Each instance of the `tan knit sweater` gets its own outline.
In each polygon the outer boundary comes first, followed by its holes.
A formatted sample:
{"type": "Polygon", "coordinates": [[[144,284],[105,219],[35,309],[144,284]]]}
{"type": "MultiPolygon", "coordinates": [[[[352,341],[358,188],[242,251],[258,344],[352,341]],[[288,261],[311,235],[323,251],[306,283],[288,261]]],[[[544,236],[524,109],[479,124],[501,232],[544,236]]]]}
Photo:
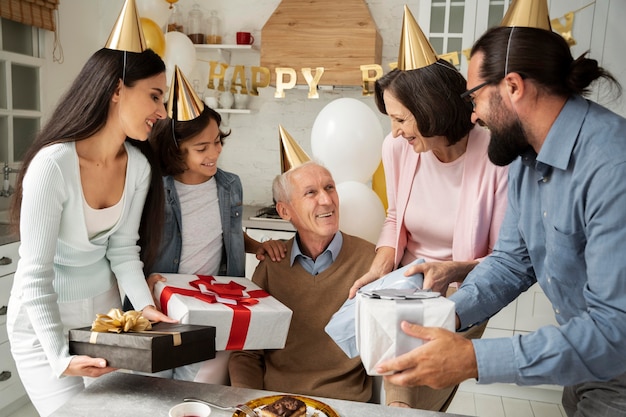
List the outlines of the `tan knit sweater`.
{"type": "Polygon", "coordinates": [[[233,386],[359,401],[368,401],[372,395],[371,378],[367,376],[359,357],[350,360],[323,329],[332,316],[343,304],[354,281],[368,271],[375,254],[374,245],[364,240],[344,233],[342,249],[334,263],[326,270],[315,276],[310,275],[296,261],[291,268],[289,262],[293,239],[287,242],[288,253],[281,262],[263,261],[256,269],[252,280],[293,311],[293,315],[285,348],[278,350],[232,352],[229,364],[231,382],[233,386]]]}

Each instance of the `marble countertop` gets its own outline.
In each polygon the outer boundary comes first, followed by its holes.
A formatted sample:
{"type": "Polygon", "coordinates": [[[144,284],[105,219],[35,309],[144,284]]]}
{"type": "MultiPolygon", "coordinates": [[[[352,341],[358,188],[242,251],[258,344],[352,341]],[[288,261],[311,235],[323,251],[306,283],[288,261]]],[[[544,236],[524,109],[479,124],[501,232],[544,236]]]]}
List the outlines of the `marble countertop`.
{"type": "MultiPolygon", "coordinates": [[[[246,402],[258,398],[276,394],[275,392],[237,388],[226,386],[179,381],[148,376],[138,375],[121,372],[115,372],[98,378],[83,391],[53,413],[51,417],[75,417],[79,416],[100,417],[166,417],[170,408],[179,403],[186,397],[195,397],[223,405],[232,405],[246,402]]],[[[432,417],[443,416],[452,417],[461,415],[420,410],[397,408],[373,404],[323,398],[316,398],[334,409],[340,417],[377,417],[381,416],[396,417],[432,417]]],[[[230,417],[234,413],[212,408],[211,417],[230,417]]]]}

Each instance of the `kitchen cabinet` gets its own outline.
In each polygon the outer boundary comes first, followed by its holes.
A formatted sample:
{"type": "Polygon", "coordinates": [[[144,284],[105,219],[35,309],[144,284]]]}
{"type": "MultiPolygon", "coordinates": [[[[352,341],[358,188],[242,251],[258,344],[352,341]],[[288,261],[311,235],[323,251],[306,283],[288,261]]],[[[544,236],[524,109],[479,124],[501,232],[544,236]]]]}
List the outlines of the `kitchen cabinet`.
{"type": "Polygon", "coordinates": [[[490,319],[484,337],[492,337],[511,336],[515,334],[525,334],[536,330],[541,327],[548,325],[558,326],[551,304],[538,284],[534,284],[527,291],[523,293],[515,300],[490,319]]]}
{"type": "MultiPolygon", "coordinates": [[[[285,240],[289,239],[295,235],[295,230],[290,223],[281,219],[277,219],[257,217],[257,213],[264,207],[250,206],[244,206],[243,216],[243,229],[249,236],[258,241],[263,242],[270,239],[281,239],[285,240]]],[[[255,269],[259,262],[256,258],[256,254],[246,254],[245,276],[250,279],[255,269]]]]}
{"type": "Polygon", "coordinates": [[[0,416],[8,415],[13,409],[15,404],[20,404],[25,403],[26,394],[19,377],[12,357],[10,351],[6,327],[6,315],[9,296],[19,256],[18,254],[19,242],[14,242],[0,246],[0,416]]]}
{"type": "MultiPolygon", "coordinates": [[[[261,242],[272,239],[275,240],[287,240],[294,236],[296,232],[288,231],[265,229],[258,229],[249,227],[244,229],[248,235],[254,239],[261,242]]],[[[255,269],[259,262],[256,258],[256,255],[247,253],[246,256],[245,277],[251,279],[255,269]]]]}

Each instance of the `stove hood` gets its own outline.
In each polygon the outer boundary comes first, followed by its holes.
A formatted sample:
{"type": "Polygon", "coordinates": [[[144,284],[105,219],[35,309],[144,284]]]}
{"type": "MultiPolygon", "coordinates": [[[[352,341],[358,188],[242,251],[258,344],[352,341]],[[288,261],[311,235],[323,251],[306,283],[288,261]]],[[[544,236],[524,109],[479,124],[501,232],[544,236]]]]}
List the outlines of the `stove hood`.
{"type": "Polygon", "coordinates": [[[301,69],[309,67],[314,74],[317,67],[324,67],[324,72],[318,84],[337,86],[362,86],[361,65],[381,64],[382,54],[382,40],[365,0],[282,0],[262,29],[261,50],[261,66],[269,68],[272,79],[270,84],[275,85],[276,68],[293,68],[297,74],[296,84],[307,85],[301,69]]]}

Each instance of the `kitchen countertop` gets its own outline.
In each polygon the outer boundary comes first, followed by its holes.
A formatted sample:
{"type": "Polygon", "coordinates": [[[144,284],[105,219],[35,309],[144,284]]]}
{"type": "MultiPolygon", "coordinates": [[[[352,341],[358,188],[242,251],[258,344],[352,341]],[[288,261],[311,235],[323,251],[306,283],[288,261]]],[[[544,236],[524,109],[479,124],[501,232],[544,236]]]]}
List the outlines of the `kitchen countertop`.
{"type": "Polygon", "coordinates": [[[0,245],[3,245],[16,242],[20,240],[19,239],[18,236],[11,231],[11,226],[7,224],[0,223],[0,245]]]}
{"type": "Polygon", "coordinates": [[[269,230],[288,231],[295,231],[295,229],[290,222],[280,219],[255,218],[257,211],[263,208],[263,206],[253,206],[245,205],[243,212],[243,227],[248,228],[269,230]]]}
{"type": "MultiPolygon", "coordinates": [[[[276,394],[275,392],[237,388],[233,387],[174,380],[119,372],[115,372],[98,378],[81,393],[77,395],[55,412],[51,417],[128,417],[166,417],[170,408],[179,403],[186,397],[195,397],[223,405],[232,405],[246,402],[258,398],[276,394]]],[[[422,410],[391,407],[374,404],[315,397],[330,406],[342,417],[377,417],[381,416],[394,417],[451,417],[460,415],[422,410]]],[[[234,413],[212,408],[211,417],[230,417],[234,413]]]]}

